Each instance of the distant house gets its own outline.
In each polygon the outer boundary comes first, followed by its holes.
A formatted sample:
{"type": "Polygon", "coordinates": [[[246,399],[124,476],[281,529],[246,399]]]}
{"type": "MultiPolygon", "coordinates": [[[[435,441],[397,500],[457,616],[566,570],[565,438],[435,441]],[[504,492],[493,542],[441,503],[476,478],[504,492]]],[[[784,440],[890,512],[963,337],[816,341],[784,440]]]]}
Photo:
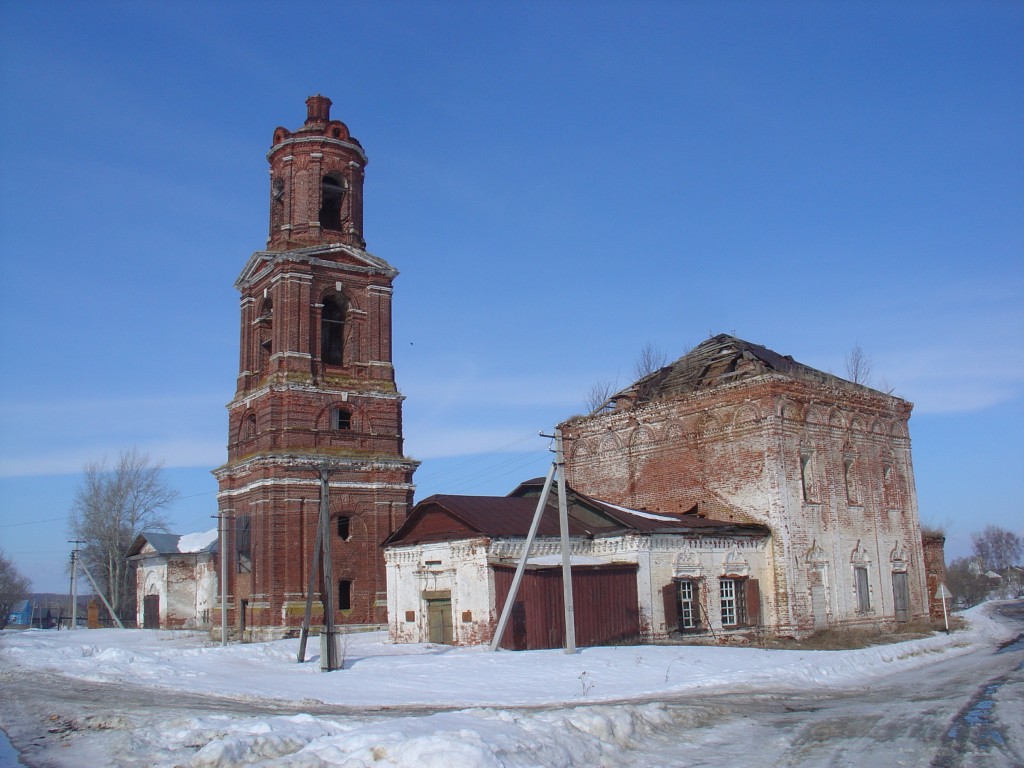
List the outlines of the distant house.
{"type": "MultiPolygon", "coordinates": [[[[748,634],[761,624],[761,600],[758,585],[768,568],[769,534],[766,526],[707,519],[693,510],[680,514],[656,514],[613,505],[567,489],[576,637],[579,646],[655,640],[683,634],[711,639],[748,634]],[[704,590],[704,580],[714,580],[716,590],[704,590]]],[[[468,645],[491,642],[543,487],[540,479],[523,483],[507,497],[434,495],[417,504],[405,523],[385,542],[390,639],[394,642],[427,642],[468,645]]],[[[564,639],[563,594],[557,507],[552,497],[546,505],[501,646],[514,649],[561,648],[564,639]]]]}
{"type": "Polygon", "coordinates": [[[32,604],[30,600],[25,599],[15,603],[7,618],[7,628],[14,629],[22,629],[30,627],[32,622],[33,614],[32,604]]]}
{"type": "Polygon", "coordinates": [[[210,612],[215,606],[217,591],[217,529],[185,535],[155,532],[143,532],[138,535],[128,553],[128,559],[136,564],[137,604],[137,621],[141,628],[208,628],[210,624],[210,612]]]}
{"type": "Polygon", "coordinates": [[[47,630],[57,625],[53,620],[53,614],[45,598],[38,597],[31,600],[20,600],[16,602],[7,617],[7,630],[26,630],[30,628],[41,630],[47,630]]]}

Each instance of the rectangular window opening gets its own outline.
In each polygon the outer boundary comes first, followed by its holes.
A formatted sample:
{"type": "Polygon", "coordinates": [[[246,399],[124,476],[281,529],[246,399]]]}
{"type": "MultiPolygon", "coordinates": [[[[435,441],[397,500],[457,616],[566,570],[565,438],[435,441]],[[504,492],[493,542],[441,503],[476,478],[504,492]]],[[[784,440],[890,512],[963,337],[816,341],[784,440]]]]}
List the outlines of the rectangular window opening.
{"type": "Polygon", "coordinates": [[[339,408],[337,408],[332,410],[332,428],[336,430],[351,430],[351,414],[349,411],[339,408]]]}
{"type": "Polygon", "coordinates": [[[677,587],[679,602],[679,627],[682,632],[700,630],[699,597],[699,588],[696,581],[689,579],[677,581],[677,587]]]}
{"type": "Polygon", "coordinates": [[[238,573],[250,573],[252,569],[251,554],[251,518],[249,514],[239,514],[235,520],[235,544],[238,573]]]}
{"type": "Polygon", "coordinates": [[[870,611],[870,600],[868,576],[868,572],[866,567],[858,566],[854,568],[858,608],[858,612],[866,612],[870,611]]]}
{"type": "Polygon", "coordinates": [[[352,580],[340,580],[338,586],[338,604],[339,610],[350,610],[352,606],[352,580]]]}
{"type": "Polygon", "coordinates": [[[337,519],[337,529],[339,538],[344,541],[348,541],[350,537],[350,518],[347,516],[339,516],[337,519]]]}
{"type": "Polygon", "coordinates": [[[736,583],[736,579],[720,579],[720,608],[722,627],[737,626],[739,622],[737,609],[738,607],[736,583]]]}

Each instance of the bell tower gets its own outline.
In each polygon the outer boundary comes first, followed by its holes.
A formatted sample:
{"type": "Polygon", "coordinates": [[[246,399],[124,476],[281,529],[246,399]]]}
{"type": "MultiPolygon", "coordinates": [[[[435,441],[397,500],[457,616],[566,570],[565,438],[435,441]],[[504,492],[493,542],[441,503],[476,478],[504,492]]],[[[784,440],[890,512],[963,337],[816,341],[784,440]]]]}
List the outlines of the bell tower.
{"type": "MultiPolygon", "coordinates": [[[[218,505],[227,525],[228,622],[246,640],[292,635],[302,623],[318,521],[321,475],[328,478],[335,625],[386,625],[386,584],[380,543],[403,522],[412,503],[416,462],[403,456],[402,397],[395,384],[391,345],[392,282],[399,272],[384,260],[366,251],[363,230],[363,184],[367,155],[344,123],[330,118],[331,99],[318,95],[307,98],[307,118],[299,130],[275,129],[270,152],[270,227],[267,249],[253,253],[235,283],[241,298],[240,364],[235,396],[229,405],[228,462],[214,472],[219,484],[218,505]]],[[[314,589],[314,625],[323,621],[319,584],[314,589]]]]}

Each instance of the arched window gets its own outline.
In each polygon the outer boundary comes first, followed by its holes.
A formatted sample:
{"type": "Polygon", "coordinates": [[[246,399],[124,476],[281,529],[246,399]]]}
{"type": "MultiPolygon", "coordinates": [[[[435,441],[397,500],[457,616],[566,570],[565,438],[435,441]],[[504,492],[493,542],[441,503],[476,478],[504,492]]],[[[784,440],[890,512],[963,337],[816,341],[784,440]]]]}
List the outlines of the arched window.
{"type": "Polygon", "coordinates": [[[324,175],[322,182],[321,199],[322,203],[319,215],[319,221],[322,229],[341,230],[342,224],[341,209],[345,191],[345,180],[332,175],[324,175]]]}
{"type": "Polygon", "coordinates": [[[259,340],[259,368],[263,368],[268,364],[272,349],[273,307],[273,303],[270,298],[266,298],[261,305],[260,313],[257,319],[258,334],[259,340]]]}
{"type": "Polygon", "coordinates": [[[323,300],[321,319],[321,359],[323,363],[333,365],[343,365],[345,301],[337,297],[328,297],[323,300]]]}

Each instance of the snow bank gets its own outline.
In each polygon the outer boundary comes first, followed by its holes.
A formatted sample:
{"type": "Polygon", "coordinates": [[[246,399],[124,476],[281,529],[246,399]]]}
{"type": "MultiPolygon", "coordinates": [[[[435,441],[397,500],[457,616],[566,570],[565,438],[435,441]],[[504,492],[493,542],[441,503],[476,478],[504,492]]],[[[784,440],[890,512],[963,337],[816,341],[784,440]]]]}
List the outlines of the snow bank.
{"type": "Polygon", "coordinates": [[[220,716],[185,718],[134,731],[135,752],[151,756],[150,764],[178,765],[185,753],[196,768],[258,766],[415,768],[554,766],[614,766],[632,741],[660,730],[687,727],[679,718],[695,718],[694,709],[671,706],[696,690],[720,693],[853,685],[1009,639],[1013,630],[991,619],[984,605],[967,613],[970,629],[952,634],[850,651],[774,651],[757,649],[685,646],[633,646],[588,648],[570,656],[560,651],[490,652],[481,648],[388,644],[383,632],[342,637],[345,670],[321,674],[315,655],[304,664],[296,663],[297,640],[220,647],[200,632],[125,630],[32,631],[0,635],[0,667],[50,671],[77,678],[153,688],[187,690],[246,699],[276,699],[351,707],[351,715],[235,718],[220,716]],[[456,710],[429,715],[366,714],[368,709],[417,706],[456,710]],[[537,712],[507,709],[537,706],[537,712]]]}

